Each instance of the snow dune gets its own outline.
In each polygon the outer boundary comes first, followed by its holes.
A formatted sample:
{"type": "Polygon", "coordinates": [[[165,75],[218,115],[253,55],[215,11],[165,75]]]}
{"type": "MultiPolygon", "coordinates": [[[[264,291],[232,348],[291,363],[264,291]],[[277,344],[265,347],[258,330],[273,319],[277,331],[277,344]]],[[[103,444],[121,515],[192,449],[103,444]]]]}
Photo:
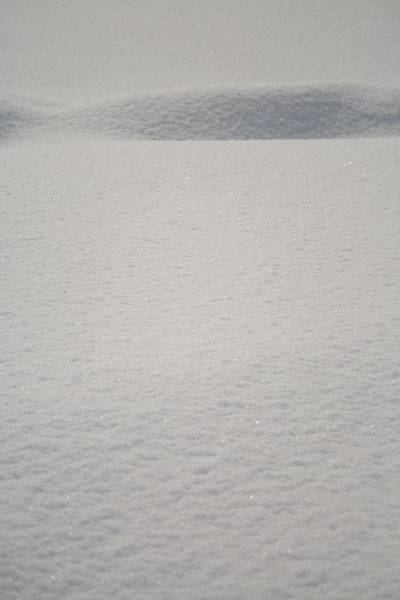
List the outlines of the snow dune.
{"type": "Polygon", "coordinates": [[[3,140],[12,137],[31,133],[32,129],[37,129],[42,133],[97,135],[120,139],[175,140],[238,140],[261,139],[316,139],[346,137],[366,137],[400,135],[400,90],[334,84],[315,86],[294,86],[279,88],[228,89],[224,88],[152,94],[139,94],[129,98],[110,101],[98,105],[72,109],[65,107],[39,111],[5,103],[1,104],[0,136],[3,140]]]}

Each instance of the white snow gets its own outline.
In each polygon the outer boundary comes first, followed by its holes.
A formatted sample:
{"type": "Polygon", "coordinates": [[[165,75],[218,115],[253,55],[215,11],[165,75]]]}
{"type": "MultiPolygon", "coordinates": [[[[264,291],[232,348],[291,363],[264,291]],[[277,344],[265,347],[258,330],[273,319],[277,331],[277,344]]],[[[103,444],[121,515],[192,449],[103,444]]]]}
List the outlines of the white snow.
{"type": "Polygon", "coordinates": [[[396,2],[217,2],[77,2],[2,2],[0,72],[6,85],[0,104],[0,270],[1,492],[0,597],[5,600],[128,600],[308,600],[399,599],[400,348],[399,61],[399,10],[396,2]],[[206,59],[210,69],[193,70],[194,62],[206,59]]]}
{"type": "Polygon", "coordinates": [[[39,133],[64,137],[78,134],[81,138],[90,135],[127,139],[144,139],[163,140],[296,139],[398,135],[400,131],[400,89],[329,85],[309,86],[298,86],[250,89],[225,89],[178,91],[160,94],[136,95],[130,98],[97,105],[72,109],[64,106],[49,107],[37,101],[32,108],[30,102],[20,100],[13,104],[5,102],[0,107],[0,136],[4,139],[39,133]]]}
{"type": "Polygon", "coordinates": [[[395,0],[266,0],[104,0],[2,0],[0,10],[0,65],[2,93],[66,101],[108,100],[125,95],[161,91],[183,87],[188,89],[219,86],[257,86],[319,82],[347,82],[368,85],[400,85],[399,38],[400,4],[395,0]]]}

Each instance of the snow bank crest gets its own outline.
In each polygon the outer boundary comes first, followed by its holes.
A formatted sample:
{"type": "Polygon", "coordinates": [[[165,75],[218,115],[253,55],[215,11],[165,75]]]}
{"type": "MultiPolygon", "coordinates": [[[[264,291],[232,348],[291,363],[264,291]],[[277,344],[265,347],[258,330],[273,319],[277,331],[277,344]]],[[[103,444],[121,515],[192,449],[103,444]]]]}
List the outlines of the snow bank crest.
{"type": "Polygon", "coordinates": [[[135,96],[84,108],[43,114],[41,118],[9,108],[4,110],[1,104],[0,135],[5,139],[18,129],[22,131],[29,125],[40,122],[40,130],[92,136],[97,135],[121,139],[174,140],[239,140],[262,139],[314,139],[345,137],[385,136],[400,135],[400,90],[362,88],[354,86],[325,85],[276,88],[195,90],[179,92],[135,96]]]}

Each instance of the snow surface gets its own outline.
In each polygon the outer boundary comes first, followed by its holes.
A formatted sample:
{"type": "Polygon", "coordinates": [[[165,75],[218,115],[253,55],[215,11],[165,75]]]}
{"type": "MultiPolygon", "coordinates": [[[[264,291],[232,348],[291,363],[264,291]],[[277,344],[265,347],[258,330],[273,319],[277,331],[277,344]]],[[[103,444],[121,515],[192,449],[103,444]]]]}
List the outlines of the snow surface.
{"type": "Polygon", "coordinates": [[[32,101],[6,102],[0,103],[0,139],[5,140],[38,133],[65,137],[78,134],[82,137],[90,135],[127,139],[177,140],[282,139],[297,139],[396,135],[400,134],[400,89],[363,87],[346,85],[308,85],[278,88],[192,90],[171,93],[139,95],[130,98],[77,109],[69,109],[65,106],[49,107],[37,101],[32,105],[32,101]]]}
{"type": "Polygon", "coordinates": [[[0,367],[2,418],[0,422],[0,598],[6,600],[190,600],[378,600],[400,598],[400,402],[400,294],[399,263],[400,237],[400,91],[400,4],[389,1],[304,2],[218,1],[116,1],[1,0],[0,71],[4,85],[0,105],[0,310],[1,326],[0,367]]]}
{"type": "Polygon", "coordinates": [[[15,145],[1,150],[3,178],[1,311],[3,326],[0,373],[3,384],[2,455],[2,582],[4,598],[320,598],[397,598],[400,589],[398,512],[400,453],[399,365],[399,138],[373,140],[175,143],[117,142],[15,145]]]}
{"type": "Polygon", "coordinates": [[[366,85],[400,85],[399,31],[400,25],[400,3],[395,0],[199,0],[64,0],[0,0],[0,69],[3,93],[65,101],[109,100],[124,95],[162,91],[181,87],[189,89],[218,86],[251,86],[319,82],[348,82],[366,85]]]}

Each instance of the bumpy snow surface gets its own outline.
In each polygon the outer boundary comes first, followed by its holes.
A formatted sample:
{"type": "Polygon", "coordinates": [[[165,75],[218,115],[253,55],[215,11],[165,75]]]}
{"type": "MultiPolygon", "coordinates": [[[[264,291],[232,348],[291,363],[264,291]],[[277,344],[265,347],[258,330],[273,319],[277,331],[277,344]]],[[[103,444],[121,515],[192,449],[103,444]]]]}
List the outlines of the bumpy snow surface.
{"type": "Polygon", "coordinates": [[[0,102],[0,136],[6,139],[18,135],[23,136],[41,128],[41,133],[100,135],[121,139],[192,140],[244,140],[253,139],[322,138],[396,135],[400,134],[400,90],[368,88],[357,86],[327,86],[293,86],[281,88],[195,90],[183,92],[137,95],[131,98],[82,109],[69,110],[65,107],[41,109],[40,102],[32,107],[26,103],[0,102]]]}
{"type": "Polygon", "coordinates": [[[400,512],[400,1],[394,0],[0,0],[0,600],[400,600],[400,512]]]}
{"type": "MultiPolygon", "coordinates": [[[[400,352],[399,265],[400,236],[399,173],[400,138],[293,141],[155,142],[99,139],[105,133],[120,138],[138,135],[137,111],[153,116],[144,99],[82,112],[78,122],[90,129],[99,127],[98,140],[63,141],[59,125],[56,141],[36,136],[18,144],[9,131],[34,122],[33,112],[9,111],[3,121],[5,142],[1,148],[1,317],[0,374],[2,383],[1,522],[0,590],[3,600],[128,600],[399,599],[400,352]]],[[[249,137],[254,117],[267,96],[254,94],[242,122],[224,112],[235,105],[232,94],[204,95],[203,110],[222,124],[215,137],[249,137]]],[[[145,137],[177,136],[176,123],[183,123],[182,137],[208,137],[213,131],[198,117],[199,96],[194,94],[193,112],[175,113],[139,133],[145,137]]],[[[373,130],[370,103],[363,114],[346,101],[342,119],[331,125],[325,113],[306,122],[306,132],[354,133],[353,117],[373,130]]],[[[301,119],[270,123],[275,132],[300,133],[301,119]]],[[[388,123],[385,110],[378,106],[376,128],[388,123]]],[[[189,95],[175,97],[172,107],[191,104],[189,95]]],[[[165,108],[164,96],[153,101],[165,108]]]]}

